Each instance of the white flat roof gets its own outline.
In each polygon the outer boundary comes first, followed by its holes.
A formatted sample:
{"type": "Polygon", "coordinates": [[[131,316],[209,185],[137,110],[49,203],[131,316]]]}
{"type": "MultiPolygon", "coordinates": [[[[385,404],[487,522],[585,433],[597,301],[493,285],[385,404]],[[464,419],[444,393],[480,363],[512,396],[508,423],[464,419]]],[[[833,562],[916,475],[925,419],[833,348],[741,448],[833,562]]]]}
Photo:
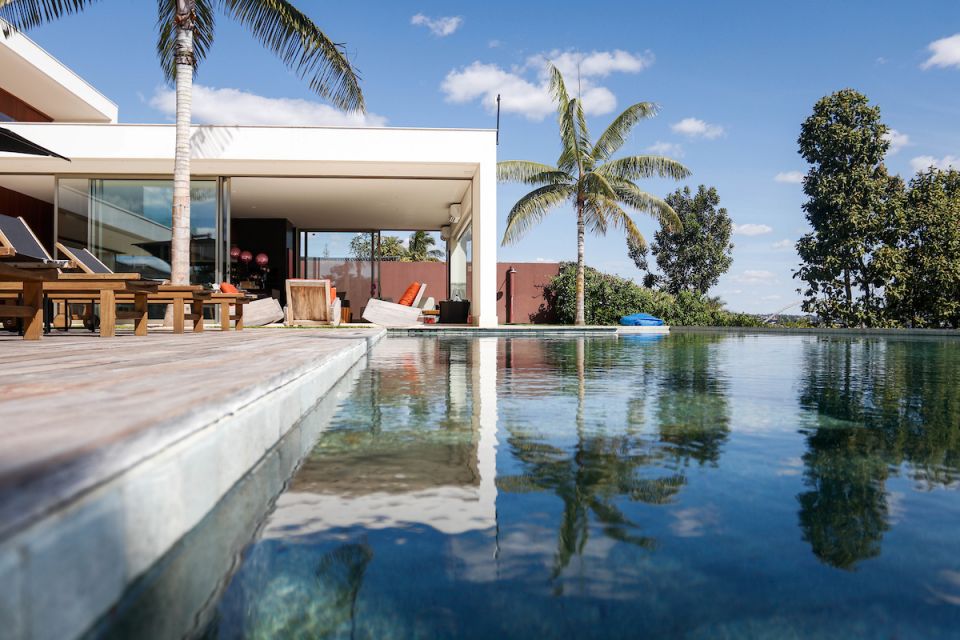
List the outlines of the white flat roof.
{"type": "MultiPolygon", "coordinates": [[[[496,134],[494,130],[452,129],[238,126],[201,125],[192,128],[192,175],[259,176],[303,176],[420,177],[472,179],[481,163],[496,163],[496,134]]],[[[38,144],[70,158],[71,162],[54,158],[0,153],[0,173],[110,175],[172,175],[175,140],[175,125],[123,124],[7,123],[8,128],[38,144]]]]}
{"type": "Polygon", "coordinates": [[[21,33],[15,33],[7,38],[0,37],[0,87],[56,121],[112,123],[118,120],[118,107],[78,75],[27,37],[21,33]]]}

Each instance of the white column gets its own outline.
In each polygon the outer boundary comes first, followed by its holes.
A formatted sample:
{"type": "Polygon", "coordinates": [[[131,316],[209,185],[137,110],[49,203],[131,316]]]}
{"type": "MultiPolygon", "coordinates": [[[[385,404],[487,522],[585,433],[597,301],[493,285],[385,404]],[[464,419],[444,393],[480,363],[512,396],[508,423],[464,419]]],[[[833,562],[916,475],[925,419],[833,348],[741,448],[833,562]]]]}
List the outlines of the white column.
{"type": "Polygon", "coordinates": [[[499,239],[497,229],[496,184],[496,145],[490,145],[490,149],[473,178],[473,207],[473,254],[472,258],[473,278],[472,294],[474,299],[471,303],[474,324],[481,327],[493,327],[498,325],[497,312],[497,251],[499,239]]]}

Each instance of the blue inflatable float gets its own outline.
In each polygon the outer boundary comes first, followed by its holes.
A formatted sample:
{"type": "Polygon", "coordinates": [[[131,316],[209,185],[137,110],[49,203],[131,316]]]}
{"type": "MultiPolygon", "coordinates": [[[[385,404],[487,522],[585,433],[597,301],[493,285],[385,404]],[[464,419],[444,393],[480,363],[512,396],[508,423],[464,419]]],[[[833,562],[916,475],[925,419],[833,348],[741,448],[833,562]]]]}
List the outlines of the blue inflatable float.
{"type": "Polygon", "coordinates": [[[662,326],[665,324],[663,320],[646,313],[637,313],[622,317],[620,320],[620,324],[626,326],[662,326]]]}

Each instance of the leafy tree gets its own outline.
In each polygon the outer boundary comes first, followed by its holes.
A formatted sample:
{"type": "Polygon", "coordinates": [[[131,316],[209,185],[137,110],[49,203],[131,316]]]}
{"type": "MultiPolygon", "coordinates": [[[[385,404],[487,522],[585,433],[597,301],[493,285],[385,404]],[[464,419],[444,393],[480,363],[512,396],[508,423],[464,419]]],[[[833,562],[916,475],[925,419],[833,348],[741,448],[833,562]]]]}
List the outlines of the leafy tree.
{"type": "Polygon", "coordinates": [[[732,262],[733,245],[730,241],[732,230],[732,222],[725,208],[719,208],[719,197],[715,188],[700,185],[696,194],[692,195],[690,187],[684,187],[667,196],[666,202],[676,211],[682,225],[681,229],[662,228],[656,231],[652,252],[662,273],[661,286],[673,295],[685,290],[704,295],[729,268],[732,262]]]}
{"type": "Polygon", "coordinates": [[[882,289],[896,266],[896,239],[899,233],[903,192],[902,180],[889,175],[882,161],[890,143],[884,138],[889,129],[881,122],[879,108],[871,106],[865,96],[851,89],[844,89],[817,101],[811,116],[803,123],[799,141],[800,153],[810,165],[803,187],[807,200],[803,207],[812,230],[798,241],[797,248],[802,264],[794,276],[806,282],[804,311],[817,313],[823,323],[849,326],[881,326],[887,322],[882,289]]]}
{"type": "Polygon", "coordinates": [[[915,327],[960,327],[960,172],[931,169],[920,173],[911,181],[908,195],[898,275],[886,290],[889,303],[902,323],[915,327]]]}
{"type": "Polygon", "coordinates": [[[443,255],[443,251],[435,248],[436,240],[431,234],[425,231],[416,231],[410,235],[407,251],[407,260],[417,262],[438,262],[443,255]]]}
{"type": "MultiPolygon", "coordinates": [[[[404,245],[402,239],[396,236],[388,236],[380,237],[380,255],[381,259],[397,261],[405,259],[408,254],[407,249],[404,245]]],[[[350,251],[355,260],[371,260],[371,234],[367,233],[361,233],[354,236],[350,243],[350,251]]]]}
{"type": "Polygon", "coordinates": [[[647,288],[654,288],[658,283],[660,279],[658,275],[652,272],[649,263],[649,247],[645,244],[639,244],[628,238],[627,245],[628,255],[638,269],[644,272],[643,281],[643,286],[647,288]]]}
{"type": "MultiPolygon", "coordinates": [[[[346,55],[344,46],[333,41],[288,0],[157,0],[158,18],[157,52],[167,79],[176,83],[176,132],[172,218],[171,281],[175,284],[189,284],[190,236],[190,143],[192,83],[195,69],[205,57],[213,41],[215,9],[243,25],[263,46],[274,53],[302,79],[306,79],[311,89],[337,107],[346,110],[363,109],[364,102],[358,78],[346,55]]],[[[96,0],[2,0],[0,4],[0,16],[8,25],[3,30],[5,36],[16,30],[29,29],[82,10],[93,4],[96,0]]]]}
{"type": "Polygon", "coordinates": [[[636,123],[657,113],[657,105],[645,101],[629,107],[612,122],[595,143],[591,141],[580,98],[569,97],[561,73],[551,64],[551,89],[558,106],[561,153],[556,166],[527,161],[506,161],[498,163],[498,176],[501,181],[515,181],[538,187],[518,200],[508,215],[503,244],[513,243],[547,215],[550,209],[568,202],[574,206],[577,223],[577,271],[575,324],[585,324],[584,279],[584,242],[586,229],[602,235],[612,226],[621,229],[638,244],[646,243],[634,222],[621,205],[654,216],[663,224],[679,229],[680,224],[675,212],[666,202],[641,190],[634,180],[656,176],[680,179],[689,175],[688,169],[676,161],[660,156],[630,156],[612,160],[611,156],[621,148],[629,132],[636,123]]]}
{"type": "MultiPolygon", "coordinates": [[[[762,324],[756,317],[746,314],[732,313],[724,309],[718,301],[689,291],[682,291],[675,296],[662,291],[641,287],[629,279],[603,273],[586,266],[584,279],[586,295],[585,316],[588,324],[605,325],[618,324],[621,317],[638,312],[650,313],[664,320],[667,324],[677,326],[758,326],[762,324]]],[[[576,311],[576,264],[564,263],[559,274],[544,289],[545,304],[543,312],[549,311],[561,323],[573,323],[576,311]]]]}

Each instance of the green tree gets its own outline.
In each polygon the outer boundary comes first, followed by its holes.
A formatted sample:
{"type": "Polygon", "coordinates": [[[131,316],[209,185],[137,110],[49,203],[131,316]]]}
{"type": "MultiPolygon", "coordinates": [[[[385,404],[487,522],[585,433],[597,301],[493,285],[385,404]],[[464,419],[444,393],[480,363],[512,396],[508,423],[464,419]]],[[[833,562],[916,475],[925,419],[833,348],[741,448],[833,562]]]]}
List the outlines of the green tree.
{"type": "Polygon", "coordinates": [[[593,144],[588,130],[580,97],[569,97],[560,71],[550,65],[551,91],[557,102],[561,151],[556,166],[527,161],[506,161],[498,163],[498,176],[501,181],[515,181],[537,187],[519,200],[509,212],[503,240],[504,245],[515,242],[546,216],[550,209],[568,202],[574,206],[577,223],[577,304],[575,324],[585,324],[584,281],[584,243],[586,230],[603,235],[611,226],[622,229],[635,243],[646,244],[630,215],[620,205],[654,216],[661,224],[680,229],[680,223],[674,210],[664,201],[641,190],[634,180],[656,176],[680,179],[689,175],[688,169],[676,161],[660,156],[644,155],[610,159],[624,144],[627,135],[636,123],[657,113],[657,105],[647,102],[634,104],[621,113],[593,144]]]}
{"type": "Polygon", "coordinates": [[[811,116],[803,123],[799,141],[800,153],[810,165],[803,187],[807,200],[803,206],[811,231],[798,241],[797,250],[802,262],[794,276],[805,282],[803,310],[817,313],[823,323],[847,326],[881,326],[887,322],[882,291],[896,265],[896,243],[902,215],[903,183],[899,178],[890,176],[882,162],[890,144],[885,138],[888,128],[881,122],[879,108],[871,106],[865,96],[851,89],[844,89],[817,101],[811,116]]]}
{"type": "Polygon", "coordinates": [[[898,276],[885,290],[890,305],[902,323],[914,327],[960,327],[960,171],[941,171],[931,168],[920,173],[911,181],[908,194],[898,276]]]}
{"type": "Polygon", "coordinates": [[[427,261],[432,262],[438,262],[443,255],[443,251],[433,248],[436,244],[436,240],[429,232],[423,231],[416,231],[410,235],[407,250],[407,257],[408,261],[421,262],[427,261]]]}
{"type": "MultiPolygon", "coordinates": [[[[193,75],[199,63],[205,58],[213,39],[216,10],[239,23],[301,78],[306,80],[313,91],[339,108],[347,110],[363,109],[364,102],[358,78],[345,53],[344,46],[333,41],[288,0],[157,0],[158,18],[158,35],[157,50],[165,76],[176,84],[176,132],[172,218],[171,281],[175,284],[189,284],[190,236],[190,143],[192,87],[193,75]]],[[[96,0],[0,0],[0,16],[7,24],[3,31],[5,36],[16,30],[26,30],[83,10],[96,0]]]]}
{"type": "MultiPolygon", "coordinates": [[[[402,239],[396,236],[387,235],[380,238],[380,258],[385,260],[400,261],[406,259],[408,255],[407,250],[403,243],[402,239]]],[[[364,261],[362,260],[371,261],[371,233],[358,233],[350,242],[350,252],[354,259],[364,261]]]]}
{"type": "Polygon", "coordinates": [[[685,290],[704,295],[731,266],[733,245],[730,241],[732,230],[732,222],[725,208],[719,208],[719,196],[715,188],[700,185],[695,196],[687,186],[668,195],[665,200],[679,216],[682,228],[678,229],[662,228],[656,231],[652,251],[662,274],[661,287],[673,295],[685,290]]]}
{"type": "Polygon", "coordinates": [[[652,289],[657,285],[660,280],[659,276],[651,271],[649,260],[649,247],[645,244],[639,244],[627,237],[627,247],[628,255],[638,269],[644,273],[643,280],[643,286],[652,289]]]}

